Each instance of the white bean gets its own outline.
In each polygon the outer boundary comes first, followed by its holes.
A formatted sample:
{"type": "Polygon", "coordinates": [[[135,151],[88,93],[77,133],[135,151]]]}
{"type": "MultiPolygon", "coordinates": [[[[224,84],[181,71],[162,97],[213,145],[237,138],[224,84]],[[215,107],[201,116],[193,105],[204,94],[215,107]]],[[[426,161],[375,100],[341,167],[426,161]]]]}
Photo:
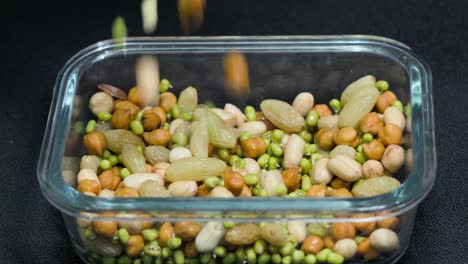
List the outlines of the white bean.
{"type": "Polygon", "coordinates": [[[333,251],[343,256],[345,260],[348,260],[352,258],[356,254],[357,250],[357,246],[356,242],[352,239],[346,238],[347,239],[342,239],[336,242],[333,247],[333,251]]]}
{"type": "Polygon", "coordinates": [[[93,155],[85,155],[81,158],[80,165],[80,169],[90,169],[94,171],[96,174],[98,171],[101,159],[99,156],[93,155]]]}
{"type": "Polygon", "coordinates": [[[112,112],[113,106],[113,100],[112,96],[104,92],[97,92],[90,98],[89,103],[89,108],[91,112],[95,115],[96,115],[101,112],[112,112]]]}
{"type": "Polygon", "coordinates": [[[233,193],[231,192],[226,188],[222,186],[218,186],[214,188],[213,188],[210,193],[209,196],[211,197],[228,198],[235,197],[233,193]]]}
{"type": "Polygon", "coordinates": [[[213,250],[218,244],[221,240],[224,235],[225,231],[224,227],[222,222],[217,221],[215,222],[209,222],[204,226],[195,239],[195,246],[198,252],[203,253],[209,252],[213,250]]]}
{"type": "Polygon", "coordinates": [[[367,160],[362,166],[362,171],[363,175],[365,178],[369,178],[383,176],[384,170],[382,163],[376,160],[367,160]]]}
{"type": "Polygon", "coordinates": [[[308,92],[302,92],[296,96],[292,104],[293,108],[304,117],[306,116],[309,111],[313,108],[314,104],[314,98],[312,94],[308,92]]]}
{"type": "Polygon", "coordinates": [[[153,180],[157,182],[161,185],[164,185],[164,178],[162,175],[155,173],[137,173],[129,175],[123,180],[125,187],[130,187],[135,189],[139,189],[142,183],[148,180],[153,180]]]}
{"type": "Polygon", "coordinates": [[[246,117],[242,111],[239,108],[232,104],[226,103],[228,104],[225,104],[224,110],[231,113],[236,115],[236,126],[239,127],[244,123],[245,123],[246,117]]]}
{"type": "Polygon", "coordinates": [[[256,160],[255,160],[251,158],[245,158],[243,159],[245,162],[245,168],[247,172],[247,173],[251,174],[255,174],[260,175],[261,171],[261,169],[256,160]]]}
{"type": "Polygon", "coordinates": [[[253,136],[261,136],[265,131],[266,133],[267,128],[264,122],[260,121],[251,121],[243,124],[239,127],[239,134],[241,134],[244,132],[248,131],[253,136]]]}
{"type": "Polygon", "coordinates": [[[284,168],[288,168],[297,167],[303,155],[304,150],[306,142],[299,136],[296,134],[292,134],[289,138],[288,142],[284,150],[284,157],[283,164],[284,168]]]}
{"type": "Polygon", "coordinates": [[[177,160],[188,157],[192,157],[192,153],[191,152],[188,148],[182,147],[177,147],[173,149],[172,149],[169,154],[169,160],[171,163],[177,160]]]}
{"type": "Polygon", "coordinates": [[[386,124],[390,124],[390,123],[394,124],[398,126],[404,131],[406,121],[404,115],[398,108],[394,106],[389,106],[391,107],[387,107],[384,112],[384,123],[386,124]]]}
{"type": "Polygon", "coordinates": [[[398,248],[399,246],[399,240],[397,235],[394,231],[384,228],[379,228],[381,229],[377,229],[371,233],[370,237],[370,241],[372,248],[376,249],[377,251],[385,253],[386,252],[390,252],[398,248]]]}
{"type": "Polygon", "coordinates": [[[323,183],[327,184],[331,182],[333,175],[329,170],[327,167],[327,164],[329,160],[328,158],[323,158],[317,161],[316,161],[311,171],[310,170],[310,175],[314,182],[317,183],[323,183]]]}
{"type": "Polygon", "coordinates": [[[343,155],[338,155],[329,160],[327,164],[327,168],[335,175],[339,178],[343,180],[348,182],[352,182],[356,181],[360,179],[362,175],[362,171],[361,166],[357,161],[347,156],[343,155]]]}
{"type": "Polygon", "coordinates": [[[226,126],[230,127],[234,127],[236,125],[237,121],[237,116],[234,114],[230,112],[226,111],[222,109],[216,108],[212,108],[211,111],[218,115],[224,122],[226,126]]]}
{"type": "Polygon", "coordinates": [[[196,182],[194,181],[178,181],[172,183],[168,186],[168,190],[171,195],[175,197],[191,197],[196,195],[198,190],[198,186],[196,182]]]}
{"type": "Polygon", "coordinates": [[[287,226],[288,228],[288,232],[296,239],[298,243],[302,243],[304,241],[307,234],[307,232],[306,223],[301,221],[291,221],[293,222],[288,222],[287,226]]]}
{"type": "Polygon", "coordinates": [[[99,179],[97,175],[93,170],[89,169],[82,169],[78,174],[77,178],[77,182],[78,184],[85,180],[89,180],[96,181],[99,183],[100,186],[100,182],[99,179]]]}
{"type": "Polygon", "coordinates": [[[277,186],[284,183],[281,173],[279,170],[271,170],[269,171],[264,171],[261,176],[261,183],[263,188],[266,192],[268,196],[277,196],[276,187],[277,186]]]}

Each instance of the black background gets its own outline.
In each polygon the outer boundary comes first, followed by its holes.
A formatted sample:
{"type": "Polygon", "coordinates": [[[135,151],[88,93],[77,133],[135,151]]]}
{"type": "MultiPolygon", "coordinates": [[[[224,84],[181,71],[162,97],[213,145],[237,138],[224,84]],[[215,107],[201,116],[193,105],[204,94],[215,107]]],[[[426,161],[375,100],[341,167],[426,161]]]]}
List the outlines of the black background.
{"type": "MultiPolygon", "coordinates": [[[[468,6],[465,1],[406,1],[402,0],[374,1],[300,1],[208,0],[205,24],[196,35],[284,35],[363,34],[380,35],[398,40],[410,46],[431,66],[433,77],[438,167],[436,183],[431,193],[419,208],[410,246],[400,263],[468,263],[467,205],[468,201],[467,178],[467,144],[466,135],[468,118],[466,84],[468,57],[467,43],[468,39],[468,6]]],[[[108,1],[101,0],[16,2],[1,6],[0,75],[0,256],[0,263],[81,263],[71,247],[59,212],[46,201],[40,192],[36,177],[36,168],[55,79],[59,70],[72,55],[90,44],[110,37],[111,24],[116,15],[124,15],[131,36],[143,35],[139,10],[140,0],[108,1]]],[[[169,36],[180,35],[175,0],[160,0],[158,35],[169,36]]]]}

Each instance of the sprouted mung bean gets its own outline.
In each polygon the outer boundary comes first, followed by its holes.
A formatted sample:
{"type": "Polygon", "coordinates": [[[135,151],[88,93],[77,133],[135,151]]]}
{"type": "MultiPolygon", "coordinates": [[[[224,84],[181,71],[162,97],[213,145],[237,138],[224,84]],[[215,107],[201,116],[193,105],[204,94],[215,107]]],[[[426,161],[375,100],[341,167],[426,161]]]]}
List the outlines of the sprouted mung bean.
{"type": "MultiPolygon", "coordinates": [[[[89,170],[86,175],[93,174],[79,180],[78,190],[90,195],[99,193],[105,187],[116,197],[144,197],[148,192],[146,185],[154,187],[165,195],[235,197],[253,197],[278,196],[305,199],[322,199],[329,196],[368,196],[379,195],[397,188],[401,184],[393,175],[401,169],[404,152],[401,138],[403,131],[379,119],[371,121],[371,117],[384,111],[383,107],[395,107],[402,112],[403,104],[395,97],[388,97],[389,85],[386,81],[375,82],[375,77],[366,76],[349,85],[341,95],[341,100],[333,99],[328,103],[340,121],[337,128],[325,128],[331,133],[325,144],[320,137],[321,130],[317,126],[321,114],[312,105],[301,115],[287,102],[269,99],[262,102],[260,109],[250,105],[242,111],[233,111],[236,122],[222,119],[225,110],[213,110],[205,105],[198,105],[198,96],[195,88],[188,87],[182,100],[174,95],[166,96],[172,86],[167,79],[141,77],[138,81],[144,85],[144,90],[137,94],[138,105],[126,100],[122,90],[106,90],[108,94],[118,94],[120,99],[114,99],[112,111],[99,111],[86,125],[84,143],[89,155],[95,155],[100,161],[96,172],[89,170]],[[257,111],[274,127],[256,136],[255,126],[244,126],[243,134],[237,132],[240,126],[249,122],[265,122],[256,120],[257,111]],[[157,108],[164,113],[153,126],[143,126],[142,118],[157,108]],[[111,120],[120,111],[127,111],[128,125],[124,128],[111,120]],[[363,174],[362,164],[369,160],[387,169],[369,173],[370,166],[363,174]],[[96,119],[109,123],[108,130],[96,131],[96,119]],[[369,155],[372,142],[378,145],[379,155],[369,155]],[[365,97],[357,86],[364,87],[374,95],[365,97]],[[171,105],[163,110],[163,101],[173,97],[171,105]],[[371,123],[365,124],[366,131],[362,131],[361,119],[371,123]],[[247,172],[252,166],[259,167],[259,171],[247,172]],[[377,109],[376,105],[379,100],[386,101],[377,109]],[[109,178],[116,182],[102,182],[109,178]],[[379,131],[372,130],[378,123],[379,131]],[[180,184],[186,182],[187,188],[180,184]]],[[[350,223],[327,225],[312,223],[294,235],[280,225],[268,223],[237,224],[233,222],[176,225],[176,233],[170,222],[161,225],[144,222],[139,221],[131,225],[109,221],[98,221],[83,227],[83,239],[104,262],[111,263],[124,261],[164,263],[233,263],[237,262],[254,263],[341,263],[351,260],[369,260],[384,256],[399,248],[397,223],[381,228],[373,222],[370,228],[363,229],[350,223]],[[339,252],[347,252],[344,256],[333,250],[333,244],[343,239],[349,239],[338,244],[339,252]],[[342,246],[348,244],[358,245],[351,251],[342,246]],[[301,237],[300,243],[295,236],[301,237]]],[[[158,67],[154,59],[146,58],[152,66],[152,74],[158,67]]],[[[295,99],[297,105],[306,96],[302,96],[295,99]]],[[[123,22],[119,20],[115,23],[121,28],[123,22]]],[[[408,106],[403,111],[408,115],[408,106]]]]}

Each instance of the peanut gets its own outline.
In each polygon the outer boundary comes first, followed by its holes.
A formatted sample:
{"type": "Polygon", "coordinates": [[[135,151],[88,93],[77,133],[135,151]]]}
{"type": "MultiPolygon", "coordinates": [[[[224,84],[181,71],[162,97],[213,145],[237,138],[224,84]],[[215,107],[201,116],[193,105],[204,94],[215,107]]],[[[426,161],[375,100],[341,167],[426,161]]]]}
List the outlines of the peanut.
{"type": "Polygon", "coordinates": [[[196,248],[200,253],[204,253],[212,251],[218,244],[224,236],[225,230],[222,222],[217,221],[215,222],[208,222],[202,229],[195,239],[195,244],[196,248]]]}
{"type": "Polygon", "coordinates": [[[170,238],[174,237],[174,229],[171,223],[169,222],[164,222],[162,226],[160,228],[158,236],[158,240],[159,244],[163,247],[167,246],[167,243],[170,238]]]}
{"type": "Polygon", "coordinates": [[[298,243],[302,243],[305,240],[307,233],[306,223],[305,222],[297,221],[292,221],[287,224],[289,234],[290,234],[295,238],[298,243]]]}
{"type": "Polygon", "coordinates": [[[198,186],[196,182],[194,181],[177,181],[172,183],[168,186],[168,190],[171,195],[175,197],[189,197],[194,196],[196,195],[198,190],[198,186]]]}
{"type": "Polygon", "coordinates": [[[235,115],[236,117],[236,126],[239,127],[244,123],[245,123],[246,118],[244,114],[239,108],[232,104],[226,103],[228,104],[225,104],[224,110],[235,115]]]}
{"type": "Polygon", "coordinates": [[[266,171],[262,173],[261,178],[261,184],[263,188],[266,192],[268,196],[277,196],[276,189],[275,189],[277,185],[284,184],[284,182],[281,173],[277,170],[269,170],[271,171],[266,171]]]}
{"type": "Polygon", "coordinates": [[[356,254],[357,250],[357,246],[356,241],[355,243],[353,239],[348,238],[339,240],[334,244],[333,251],[343,256],[345,260],[348,260],[352,258],[356,254]]]}
{"type": "Polygon", "coordinates": [[[376,160],[367,160],[362,166],[362,172],[364,177],[367,178],[378,177],[383,175],[384,171],[384,169],[382,163],[376,160]]]}
{"type": "Polygon", "coordinates": [[[101,112],[112,112],[113,104],[113,100],[112,96],[104,92],[97,92],[90,98],[89,103],[89,108],[91,112],[95,115],[96,115],[101,112]]]}
{"type": "Polygon", "coordinates": [[[80,165],[80,169],[90,169],[96,174],[98,171],[99,166],[101,159],[99,156],[93,155],[85,155],[81,158],[80,165]]]}
{"type": "Polygon", "coordinates": [[[313,108],[314,104],[314,98],[312,94],[308,92],[302,92],[297,95],[294,100],[292,104],[293,108],[304,117],[306,116],[309,111],[313,108]]]}
{"type": "Polygon", "coordinates": [[[220,117],[224,122],[225,125],[229,127],[234,127],[237,123],[237,116],[234,114],[225,110],[217,108],[216,108],[209,109],[220,117]]]}
{"type": "Polygon", "coordinates": [[[384,228],[379,228],[372,232],[372,233],[369,238],[372,248],[376,249],[379,252],[390,252],[398,248],[399,246],[399,240],[397,235],[394,231],[384,228]]]}
{"type": "Polygon", "coordinates": [[[297,167],[299,164],[301,158],[302,158],[306,142],[299,136],[295,134],[291,134],[289,138],[284,150],[284,157],[283,164],[284,168],[288,168],[297,167]]]}
{"type": "Polygon", "coordinates": [[[161,185],[165,185],[164,184],[163,176],[160,175],[155,173],[133,173],[135,174],[128,175],[123,181],[123,182],[126,187],[130,187],[134,189],[139,189],[142,183],[148,180],[152,180],[155,181],[161,185]]]}
{"type": "Polygon", "coordinates": [[[343,155],[338,155],[335,157],[330,159],[327,163],[327,167],[329,171],[341,179],[348,182],[353,182],[358,180],[362,177],[362,172],[361,165],[355,160],[343,155]]]}
{"type": "Polygon", "coordinates": [[[328,169],[328,165],[329,159],[327,158],[322,158],[315,163],[311,171],[310,170],[310,175],[312,179],[315,183],[321,183],[326,184],[330,183],[333,177],[333,176],[332,172],[328,169]]]}
{"type": "Polygon", "coordinates": [[[382,157],[381,161],[386,170],[387,170],[392,173],[394,173],[398,171],[403,165],[404,161],[404,150],[401,146],[395,145],[391,144],[393,145],[388,145],[382,157]]]}
{"type": "Polygon", "coordinates": [[[169,160],[171,163],[177,160],[188,157],[192,157],[192,153],[191,152],[188,148],[184,147],[176,147],[171,150],[169,156],[169,160]]]}
{"type": "Polygon", "coordinates": [[[252,136],[256,136],[258,137],[262,135],[262,134],[266,132],[267,128],[264,122],[258,121],[252,121],[244,123],[239,127],[239,134],[241,134],[247,131],[248,133],[249,131],[252,136]]]}

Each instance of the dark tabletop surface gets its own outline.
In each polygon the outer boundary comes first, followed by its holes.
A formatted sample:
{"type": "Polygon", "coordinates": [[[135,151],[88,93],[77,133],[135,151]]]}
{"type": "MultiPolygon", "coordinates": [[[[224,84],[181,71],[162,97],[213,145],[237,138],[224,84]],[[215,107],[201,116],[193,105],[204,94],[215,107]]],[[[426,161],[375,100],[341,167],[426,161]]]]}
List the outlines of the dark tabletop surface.
{"type": "MultiPolygon", "coordinates": [[[[468,15],[468,6],[465,1],[432,0],[418,1],[399,0],[385,1],[309,1],[293,1],[213,0],[208,2],[205,25],[196,35],[286,35],[363,34],[380,35],[398,40],[410,46],[431,66],[433,77],[438,168],[436,182],[432,191],[419,208],[410,246],[399,263],[468,263],[468,225],[467,154],[468,142],[465,138],[468,126],[467,95],[464,78],[468,76],[468,15]]],[[[58,71],[71,56],[81,49],[97,41],[109,38],[111,24],[116,15],[124,16],[132,36],[143,35],[139,10],[140,1],[65,1],[12,1],[14,6],[3,5],[1,9],[2,31],[0,46],[3,53],[1,57],[0,140],[0,263],[82,263],[71,248],[60,213],[45,200],[40,191],[36,177],[36,168],[51,98],[52,90],[58,71]]],[[[160,14],[158,35],[171,36],[180,34],[176,10],[175,1],[160,0],[160,14]]]]}

